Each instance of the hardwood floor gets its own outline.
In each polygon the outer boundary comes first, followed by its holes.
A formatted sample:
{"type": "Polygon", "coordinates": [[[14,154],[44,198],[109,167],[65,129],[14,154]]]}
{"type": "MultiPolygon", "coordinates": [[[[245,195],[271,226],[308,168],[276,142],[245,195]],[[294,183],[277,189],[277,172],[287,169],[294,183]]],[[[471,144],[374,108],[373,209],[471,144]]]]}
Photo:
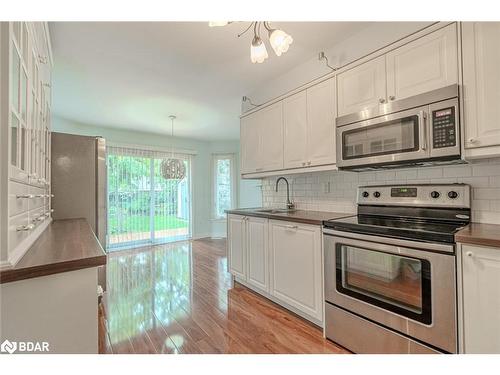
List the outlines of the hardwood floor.
{"type": "Polygon", "coordinates": [[[99,331],[99,353],[347,353],[347,351],[324,339],[319,328],[239,284],[232,287],[230,275],[227,271],[225,240],[203,239],[118,252],[109,254],[107,267],[108,287],[104,303],[100,308],[99,331]]]}

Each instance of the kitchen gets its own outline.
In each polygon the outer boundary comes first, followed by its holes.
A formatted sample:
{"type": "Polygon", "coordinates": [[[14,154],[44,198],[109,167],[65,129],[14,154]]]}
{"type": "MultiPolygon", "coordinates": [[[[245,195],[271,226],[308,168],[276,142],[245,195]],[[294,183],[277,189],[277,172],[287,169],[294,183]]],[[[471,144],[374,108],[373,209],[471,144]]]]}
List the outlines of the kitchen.
{"type": "MultiPolygon", "coordinates": [[[[500,236],[500,90],[500,22],[245,22],[174,22],[140,23],[2,22],[0,27],[1,55],[1,106],[2,130],[1,236],[2,342],[48,341],[51,353],[313,354],[319,353],[400,354],[500,354],[500,236]],[[208,62],[204,68],[193,62],[196,51],[172,45],[188,76],[206,69],[216,77],[198,86],[195,101],[153,98],[129,103],[133,110],[115,104],[143,90],[162,90],[149,79],[171,55],[148,48],[167,31],[189,38],[207,34],[207,51],[225,42],[242,49],[214,54],[206,59],[229,58],[223,53],[234,53],[240,59],[234,68],[224,71],[208,62]],[[215,126],[215,115],[192,104],[197,100],[229,109],[232,126],[215,126]],[[244,95],[238,97],[220,80],[221,95],[232,96],[229,102],[207,97],[217,78],[228,76],[244,95]],[[243,70],[270,65],[266,79],[250,84],[261,73],[254,71],[236,81],[243,70]],[[162,62],[148,62],[136,76],[132,73],[144,55],[162,62]],[[190,121],[194,118],[208,117],[213,126],[194,127],[190,121]],[[335,42],[322,47],[334,29],[338,32],[335,42]],[[91,85],[100,95],[81,95],[91,85]],[[297,51],[309,42],[306,58],[297,51]],[[140,35],[147,35],[151,44],[143,45],[140,35]],[[93,121],[103,116],[109,127],[93,121]],[[285,60],[286,70],[274,63],[285,60]],[[250,57],[245,39],[251,40],[250,57]],[[82,99],[86,109],[74,103],[82,99]],[[102,53],[100,62],[92,53],[102,53]]],[[[164,79],[182,91],[179,74],[170,64],[164,79]]]]}

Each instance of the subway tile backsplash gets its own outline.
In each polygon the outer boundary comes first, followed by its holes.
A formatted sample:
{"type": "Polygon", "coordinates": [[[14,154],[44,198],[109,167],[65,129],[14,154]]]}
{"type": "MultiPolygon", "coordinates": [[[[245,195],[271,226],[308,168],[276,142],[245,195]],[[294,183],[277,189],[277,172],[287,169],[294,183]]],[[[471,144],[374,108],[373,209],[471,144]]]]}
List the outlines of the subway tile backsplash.
{"type": "MultiPolygon", "coordinates": [[[[450,183],[465,183],[471,185],[472,195],[472,221],[477,222],[500,224],[500,158],[477,161],[462,165],[454,165],[435,167],[428,167],[362,172],[330,171],[291,175],[285,175],[290,183],[290,194],[298,209],[356,213],[356,190],[358,186],[388,184],[450,183]]],[[[280,183],[279,192],[275,193],[275,184],[278,177],[270,177],[262,180],[263,205],[267,207],[284,207],[286,199],[286,187],[280,183]]]]}

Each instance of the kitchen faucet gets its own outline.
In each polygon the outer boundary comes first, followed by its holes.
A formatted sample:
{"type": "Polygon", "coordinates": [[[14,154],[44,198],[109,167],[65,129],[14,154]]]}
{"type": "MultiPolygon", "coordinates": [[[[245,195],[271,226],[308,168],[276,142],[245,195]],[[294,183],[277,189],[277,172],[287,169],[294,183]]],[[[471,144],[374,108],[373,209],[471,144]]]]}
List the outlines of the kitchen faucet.
{"type": "Polygon", "coordinates": [[[295,204],[290,201],[289,188],[289,184],[288,180],[284,177],[279,177],[276,182],[276,192],[278,192],[278,186],[280,181],[283,180],[286,182],[287,195],[287,199],[286,203],[287,209],[291,210],[295,208],[295,204]]]}

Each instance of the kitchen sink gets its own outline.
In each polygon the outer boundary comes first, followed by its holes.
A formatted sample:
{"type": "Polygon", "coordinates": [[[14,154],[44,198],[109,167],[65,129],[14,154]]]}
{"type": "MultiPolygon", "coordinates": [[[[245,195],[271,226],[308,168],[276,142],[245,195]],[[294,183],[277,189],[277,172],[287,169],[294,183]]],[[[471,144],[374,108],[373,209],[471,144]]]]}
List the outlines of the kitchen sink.
{"type": "Polygon", "coordinates": [[[257,210],[257,212],[267,213],[274,214],[283,213],[287,213],[297,211],[294,209],[259,209],[261,210],[257,210]]]}

